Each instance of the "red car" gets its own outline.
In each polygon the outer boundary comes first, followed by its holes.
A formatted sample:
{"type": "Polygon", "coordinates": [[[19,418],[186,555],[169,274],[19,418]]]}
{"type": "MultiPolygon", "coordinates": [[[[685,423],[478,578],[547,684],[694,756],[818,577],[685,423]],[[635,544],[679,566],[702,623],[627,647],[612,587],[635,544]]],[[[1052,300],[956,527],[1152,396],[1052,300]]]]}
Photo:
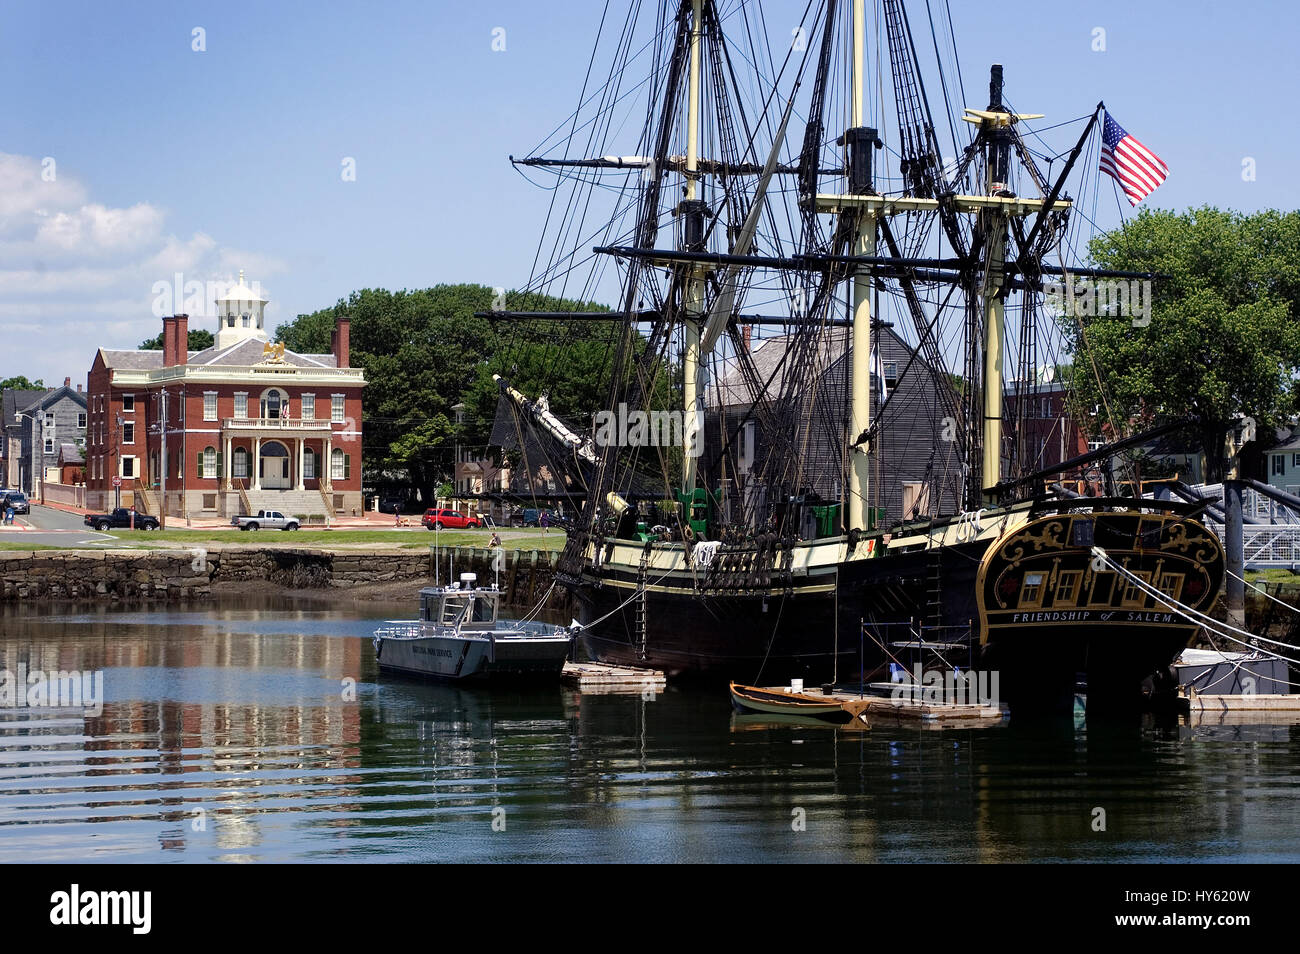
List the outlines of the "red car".
{"type": "Polygon", "coordinates": [[[446,509],[430,509],[426,511],[421,522],[429,530],[480,528],[482,523],[476,516],[466,516],[454,510],[446,509]]]}

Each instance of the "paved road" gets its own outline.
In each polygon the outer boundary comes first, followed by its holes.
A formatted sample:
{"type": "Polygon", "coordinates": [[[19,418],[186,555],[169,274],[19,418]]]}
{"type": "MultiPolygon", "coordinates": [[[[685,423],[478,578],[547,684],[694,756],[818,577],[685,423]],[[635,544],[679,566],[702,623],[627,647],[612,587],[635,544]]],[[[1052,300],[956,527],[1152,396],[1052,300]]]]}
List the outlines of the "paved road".
{"type": "Polygon", "coordinates": [[[118,541],[109,535],[96,532],[85,526],[82,515],[33,504],[29,515],[15,517],[14,527],[0,526],[0,541],[8,543],[59,546],[65,547],[83,545],[110,545],[118,541]]]}

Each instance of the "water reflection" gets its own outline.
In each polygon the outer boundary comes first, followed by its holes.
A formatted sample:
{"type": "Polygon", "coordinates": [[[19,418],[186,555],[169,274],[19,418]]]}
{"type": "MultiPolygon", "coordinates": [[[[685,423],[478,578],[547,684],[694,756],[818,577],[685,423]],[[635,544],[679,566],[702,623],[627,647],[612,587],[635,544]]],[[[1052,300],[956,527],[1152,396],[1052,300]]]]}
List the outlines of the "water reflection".
{"type": "Polygon", "coordinates": [[[662,860],[974,861],[1300,858],[1300,785],[1293,773],[1300,747],[1291,726],[1041,722],[978,730],[851,729],[734,716],[724,690],[671,689],[660,697],[580,695],[566,689],[483,690],[377,676],[368,635],[376,620],[409,613],[409,607],[264,600],[176,610],[13,608],[0,612],[0,669],[104,670],[105,704],[98,717],[67,709],[0,709],[0,860],[662,860]],[[1105,812],[1105,830],[1095,830],[1098,808],[1105,812]]]}

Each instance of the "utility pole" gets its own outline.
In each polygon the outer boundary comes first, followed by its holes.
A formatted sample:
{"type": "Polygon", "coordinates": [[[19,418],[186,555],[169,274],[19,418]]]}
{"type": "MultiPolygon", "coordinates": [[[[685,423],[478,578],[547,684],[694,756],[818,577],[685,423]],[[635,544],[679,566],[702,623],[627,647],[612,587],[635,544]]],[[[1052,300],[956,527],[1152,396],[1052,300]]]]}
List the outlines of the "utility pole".
{"type": "Polygon", "coordinates": [[[159,518],[159,530],[166,530],[167,473],[169,462],[167,452],[168,408],[167,402],[168,396],[168,391],[164,387],[161,391],[161,459],[160,498],[158,520],[159,518]]]}

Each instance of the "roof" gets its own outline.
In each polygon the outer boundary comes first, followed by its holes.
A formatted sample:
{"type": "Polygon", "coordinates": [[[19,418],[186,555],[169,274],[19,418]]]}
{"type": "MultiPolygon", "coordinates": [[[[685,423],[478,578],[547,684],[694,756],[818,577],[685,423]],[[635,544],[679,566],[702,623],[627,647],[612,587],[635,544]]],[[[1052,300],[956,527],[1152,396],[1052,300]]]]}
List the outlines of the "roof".
{"type": "Polygon", "coordinates": [[[76,444],[70,443],[61,443],[58,461],[60,466],[69,465],[79,465],[85,463],[84,457],[76,444]]]}
{"type": "Polygon", "coordinates": [[[47,408],[65,398],[70,398],[76,403],[84,407],[88,407],[88,397],[84,392],[76,390],[68,384],[57,388],[47,390],[35,401],[27,406],[26,410],[47,408]]]}
{"type": "MultiPolygon", "coordinates": [[[[268,342],[260,338],[250,337],[223,349],[213,346],[202,351],[187,351],[187,364],[191,366],[222,366],[245,367],[261,364],[263,360],[263,348],[268,342]]],[[[115,370],[160,370],[163,366],[163,352],[159,350],[119,350],[99,349],[105,366],[115,370]]],[[[284,363],[292,366],[337,368],[337,358],[332,354],[299,354],[286,349],[284,353],[284,363]]]]}
{"type": "Polygon", "coordinates": [[[15,425],[15,412],[25,410],[47,393],[45,389],[34,390],[24,389],[4,389],[3,394],[2,406],[0,411],[3,415],[3,426],[15,425]]]}
{"type": "Polygon", "coordinates": [[[217,298],[215,302],[258,302],[265,303],[269,301],[244,283],[241,271],[241,279],[239,283],[228,290],[226,294],[217,298]]]}

